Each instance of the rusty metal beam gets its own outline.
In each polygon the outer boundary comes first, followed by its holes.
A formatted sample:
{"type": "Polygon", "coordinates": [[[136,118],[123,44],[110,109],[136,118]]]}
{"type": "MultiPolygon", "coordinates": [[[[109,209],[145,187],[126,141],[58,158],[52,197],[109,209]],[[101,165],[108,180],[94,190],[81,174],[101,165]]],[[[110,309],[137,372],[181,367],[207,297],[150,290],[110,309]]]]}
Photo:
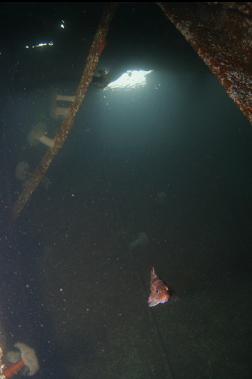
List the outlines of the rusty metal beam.
{"type": "Polygon", "coordinates": [[[118,3],[109,3],[104,13],[101,21],[93,40],[81,78],[78,88],[76,92],[74,101],[70,107],[68,115],[62,124],[55,138],[55,141],[53,147],[47,150],[40,163],[34,172],[31,178],[29,179],[17,200],[12,211],[12,221],[15,221],[18,217],[31,197],[33,193],[39,185],[45,176],[51,163],[63,146],[70,133],[72,128],[73,128],[76,115],[80,108],[83,102],[94,73],[97,67],[101,55],[104,49],[107,35],[108,34],[109,26],[118,3]]]}
{"type": "Polygon", "coordinates": [[[237,105],[248,120],[252,123],[252,3],[246,2],[207,2],[203,3],[195,2],[190,3],[166,2],[157,3],[167,17],[191,45],[224,87],[227,93],[237,105]]]}

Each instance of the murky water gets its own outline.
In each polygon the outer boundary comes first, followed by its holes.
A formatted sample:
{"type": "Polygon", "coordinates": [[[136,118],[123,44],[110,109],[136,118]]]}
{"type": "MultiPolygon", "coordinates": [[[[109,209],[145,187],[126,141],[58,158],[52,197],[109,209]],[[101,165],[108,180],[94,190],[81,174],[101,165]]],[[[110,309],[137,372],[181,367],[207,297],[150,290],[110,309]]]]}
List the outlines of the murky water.
{"type": "Polygon", "coordinates": [[[6,351],[12,350],[15,342],[23,342],[35,349],[40,365],[36,378],[160,378],[249,378],[249,332],[251,328],[250,290],[251,212],[252,205],[251,154],[252,133],[246,120],[202,62],[156,6],[124,5],[118,10],[111,26],[106,47],[99,66],[110,71],[111,81],[117,79],[128,70],[152,70],[141,83],[131,87],[108,90],[92,85],[77,118],[71,134],[49,170],[47,184],[39,187],[15,224],[8,225],[8,215],[25,182],[15,175],[18,162],[27,162],[31,174],[46,152],[46,146],[39,142],[31,147],[27,138],[31,130],[40,122],[44,122],[48,138],[53,139],[62,122],[53,116],[54,108],[67,105],[53,102],[56,95],[73,95],[82,71],[87,52],[101,15],[102,6],[65,4],[41,6],[24,5],[11,18],[13,6],[4,6],[5,25],[13,25],[9,36],[5,30],[5,43],[2,56],[6,74],[2,81],[1,164],[1,277],[0,322],[2,326],[2,343],[6,351]],[[175,289],[177,300],[148,308],[150,269],[153,264],[161,278],[175,289]],[[55,43],[40,49],[31,46],[44,41],[55,43]]]}

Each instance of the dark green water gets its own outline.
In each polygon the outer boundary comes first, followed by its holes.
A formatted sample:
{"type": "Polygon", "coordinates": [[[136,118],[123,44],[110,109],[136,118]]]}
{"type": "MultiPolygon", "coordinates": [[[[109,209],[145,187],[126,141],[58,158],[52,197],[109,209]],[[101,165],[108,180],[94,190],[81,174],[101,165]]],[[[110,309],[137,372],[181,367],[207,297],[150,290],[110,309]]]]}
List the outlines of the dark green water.
{"type": "Polygon", "coordinates": [[[17,162],[26,161],[34,169],[46,150],[42,144],[32,148],[28,145],[27,136],[32,127],[42,119],[46,121],[50,138],[54,136],[60,123],[51,117],[52,98],[55,93],[73,94],[81,74],[87,52],[101,15],[102,5],[2,5],[2,69],[1,172],[1,278],[0,319],[7,350],[17,341],[25,342],[36,350],[41,368],[35,378],[87,379],[102,378],[138,379],[155,378],[197,379],[213,378],[250,379],[251,295],[251,240],[252,180],[251,175],[252,133],[248,123],[217,81],[155,5],[124,5],[117,11],[100,65],[109,69],[114,80],[128,69],[152,70],[144,87],[128,90],[103,91],[92,85],[78,116],[72,133],[47,173],[51,183],[47,189],[42,185],[34,194],[17,223],[6,231],[7,213],[23,187],[14,175],[17,162]],[[155,265],[158,274],[174,288],[178,301],[148,308],[150,266],[155,265]],[[146,233],[149,242],[130,251],[129,246],[141,232],[146,233]],[[54,41],[54,46],[41,50],[24,47],[43,41],[54,41]],[[61,20],[65,20],[65,30],[59,27],[61,20]]]}

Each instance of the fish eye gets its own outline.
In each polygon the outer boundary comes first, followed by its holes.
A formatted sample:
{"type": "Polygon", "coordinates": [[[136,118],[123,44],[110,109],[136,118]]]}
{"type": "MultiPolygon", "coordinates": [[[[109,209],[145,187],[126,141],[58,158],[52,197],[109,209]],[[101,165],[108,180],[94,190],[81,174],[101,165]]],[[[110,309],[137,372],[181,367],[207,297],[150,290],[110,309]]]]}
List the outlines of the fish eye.
{"type": "Polygon", "coordinates": [[[159,294],[160,293],[159,289],[156,289],[156,293],[159,294]]]}

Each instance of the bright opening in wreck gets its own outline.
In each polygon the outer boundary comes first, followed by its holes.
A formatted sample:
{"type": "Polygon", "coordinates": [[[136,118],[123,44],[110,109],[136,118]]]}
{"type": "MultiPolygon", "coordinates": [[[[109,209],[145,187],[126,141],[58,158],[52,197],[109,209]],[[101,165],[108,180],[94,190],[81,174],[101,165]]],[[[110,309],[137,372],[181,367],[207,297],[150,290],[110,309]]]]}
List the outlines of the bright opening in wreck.
{"type": "Polygon", "coordinates": [[[127,71],[114,81],[108,84],[104,89],[105,90],[112,89],[110,90],[119,89],[134,89],[140,87],[144,87],[146,84],[146,76],[150,74],[153,70],[147,70],[149,71],[141,70],[127,70],[127,71]]]}

